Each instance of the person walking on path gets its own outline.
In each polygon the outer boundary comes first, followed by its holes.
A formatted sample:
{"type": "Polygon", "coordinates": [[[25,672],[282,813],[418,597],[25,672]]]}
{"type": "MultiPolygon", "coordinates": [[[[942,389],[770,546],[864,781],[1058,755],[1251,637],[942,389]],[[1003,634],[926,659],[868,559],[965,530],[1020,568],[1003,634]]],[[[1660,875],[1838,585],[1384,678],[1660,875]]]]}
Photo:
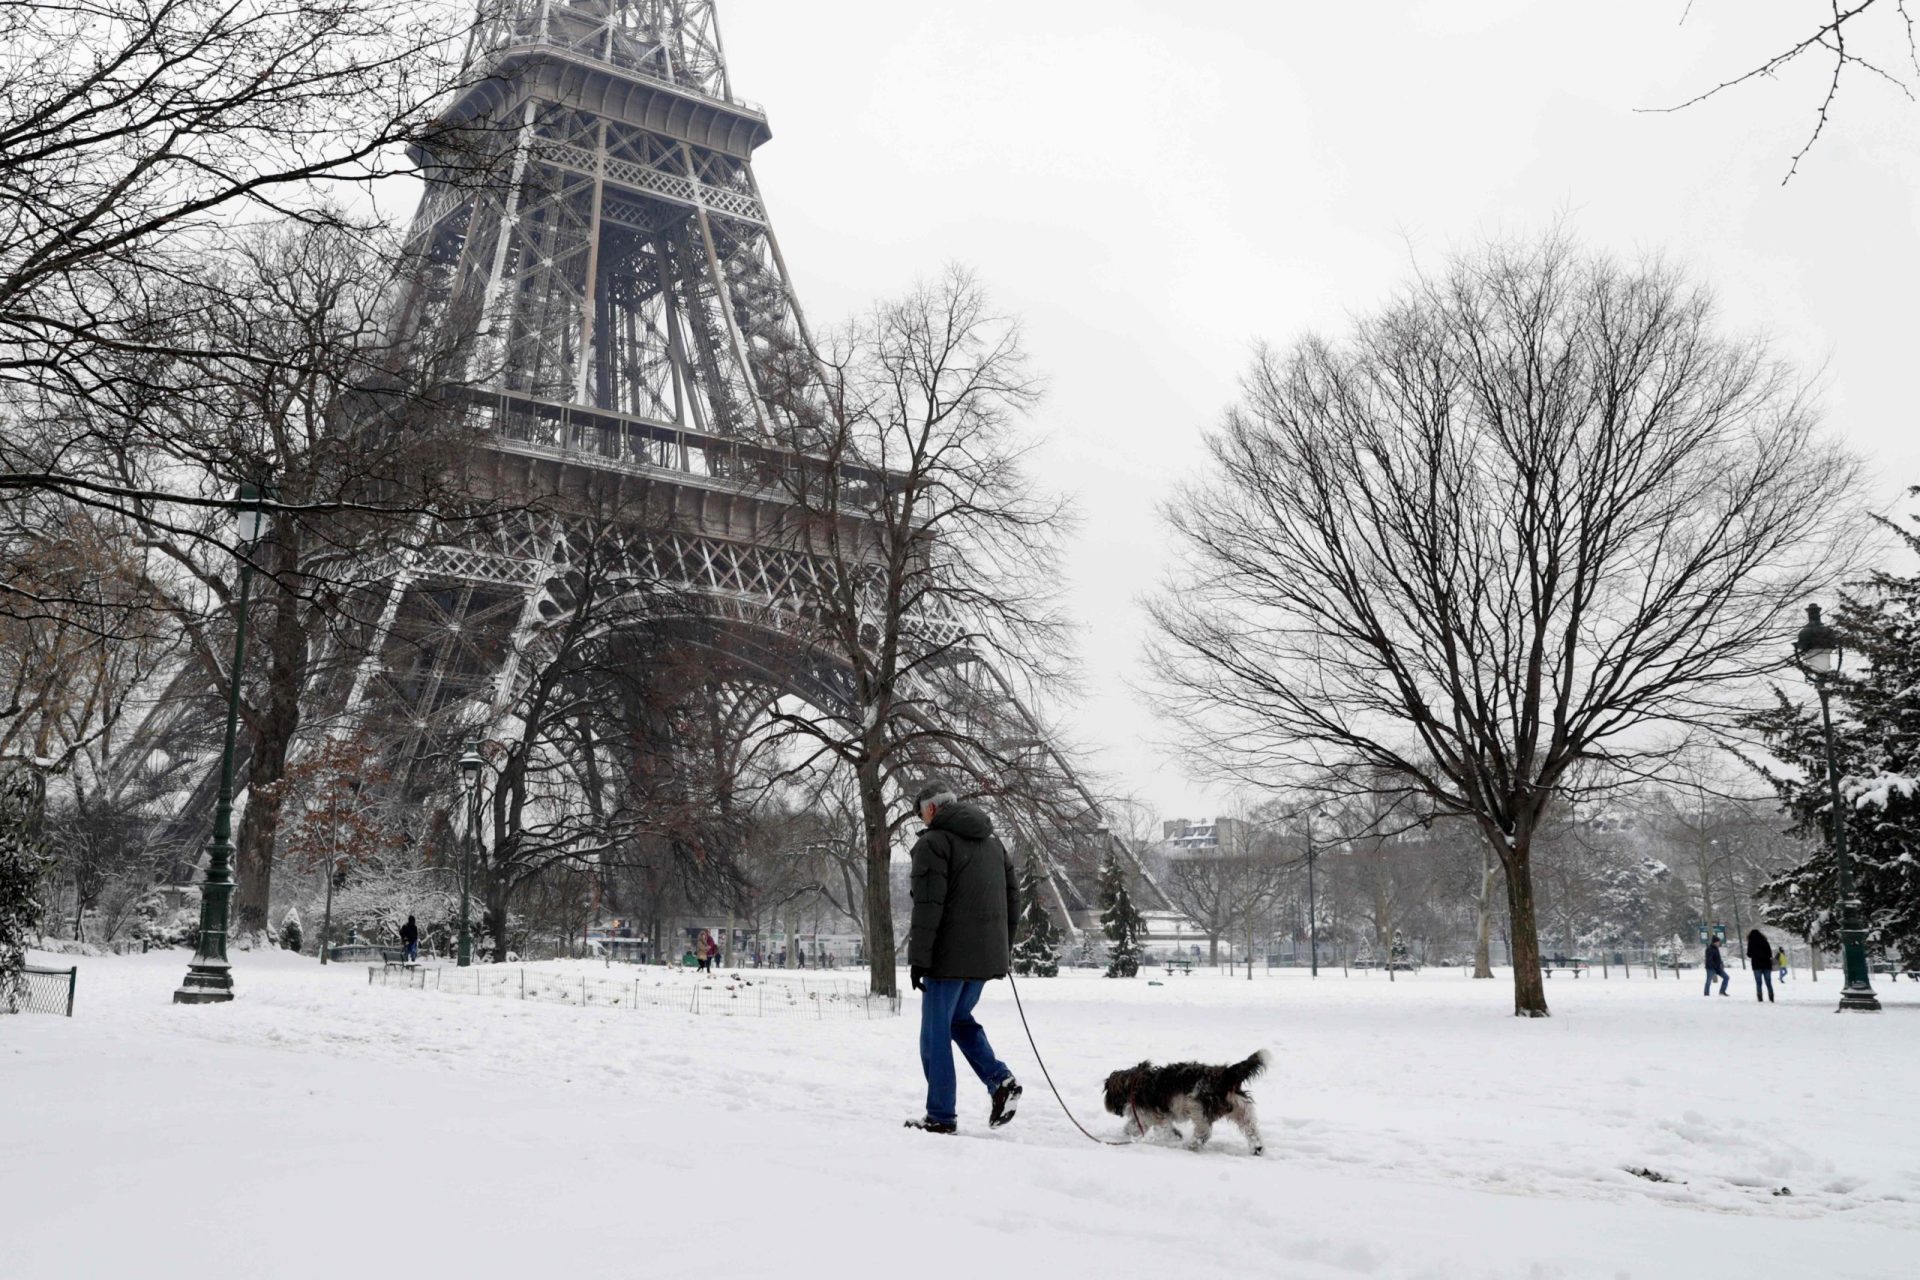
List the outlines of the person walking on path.
{"type": "Polygon", "coordinates": [[[952,1051],[955,1044],[990,1095],[989,1127],[998,1127],[1012,1120],[1022,1091],[1010,1069],[996,1057],[984,1029],[972,1015],[987,982],[1008,975],[1013,935],[1020,916],[1018,877],[1010,856],[993,832],[991,818],[976,806],[958,801],[950,786],[931,781],[914,795],[915,810],[924,826],[911,852],[911,917],[909,953],[911,986],[922,993],[919,1045],[928,1094],[923,1117],[905,1122],[907,1127],[946,1135],[957,1131],[956,1077],[952,1051]]]}
{"type": "Polygon", "coordinates": [[[410,914],[405,923],[399,930],[399,936],[405,949],[406,962],[417,963],[419,930],[414,916],[410,914]]]}
{"type": "Polygon", "coordinates": [[[1756,928],[1747,934],[1746,949],[1749,963],[1754,975],[1756,988],[1756,1000],[1761,1001],[1763,988],[1765,1002],[1774,1002],[1773,980],[1774,950],[1770,941],[1763,932],[1756,928]]]}
{"type": "Polygon", "coordinates": [[[723,953],[720,944],[709,935],[707,941],[710,966],[712,972],[717,973],[722,969],[723,953]]]}
{"type": "Polygon", "coordinates": [[[1783,946],[1778,948],[1776,952],[1775,963],[1778,978],[1783,982],[1789,977],[1789,960],[1787,951],[1783,946]]]}
{"type": "Polygon", "coordinates": [[[1730,976],[1726,968],[1716,939],[1709,939],[1705,959],[1706,979],[1703,995],[1711,995],[1714,977],[1719,976],[1721,984],[1720,995],[1727,996],[1730,976]]]}

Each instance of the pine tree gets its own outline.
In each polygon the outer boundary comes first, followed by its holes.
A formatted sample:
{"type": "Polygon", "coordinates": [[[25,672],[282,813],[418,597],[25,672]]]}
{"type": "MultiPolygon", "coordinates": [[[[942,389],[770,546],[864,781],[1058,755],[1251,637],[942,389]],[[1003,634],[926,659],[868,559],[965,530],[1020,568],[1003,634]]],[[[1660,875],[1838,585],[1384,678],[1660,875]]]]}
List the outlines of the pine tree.
{"type": "Polygon", "coordinates": [[[282,920],[280,931],[280,937],[282,948],[298,953],[302,948],[303,938],[302,923],[297,908],[290,906],[282,920]]]}
{"type": "MultiPolygon", "coordinates": [[[[1903,577],[1876,572],[1859,595],[1845,594],[1830,623],[1846,640],[1846,670],[1833,677],[1834,743],[1846,821],[1845,839],[1872,953],[1920,954],[1920,574],[1903,577]]],[[[1839,946],[1840,917],[1824,734],[1817,700],[1809,694],[1799,703],[1777,688],[1775,705],[1748,720],[1762,734],[1769,754],[1789,768],[1760,767],[1794,820],[1793,833],[1819,842],[1809,858],[1759,887],[1767,919],[1827,949],[1839,946]]],[[[1920,553],[1920,535],[1883,520],[1916,553],[1920,553]]]]}
{"type": "Polygon", "coordinates": [[[1126,875],[1116,856],[1110,852],[1099,873],[1099,886],[1102,924],[1110,945],[1108,969],[1105,976],[1130,978],[1137,975],[1141,957],[1140,935],[1143,931],[1143,919],[1132,903],[1126,884],[1126,875]]]}
{"type": "Polygon", "coordinates": [[[1015,972],[1023,976],[1054,977],[1059,973],[1056,949],[1057,932],[1042,896],[1045,879],[1038,858],[1029,852],[1022,877],[1021,892],[1025,905],[1023,911],[1024,935],[1013,951],[1013,965],[1015,972]]]}
{"type": "Polygon", "coordinates": [[[0,1012],[15,1012],[26,997],[24,970],[26,948],[37,939],[44,914],[44,903],[39,894],[40,880],[47,862],[40,831],[42,790],[38,778],[25,771],[0,769],[0,1012]]]}

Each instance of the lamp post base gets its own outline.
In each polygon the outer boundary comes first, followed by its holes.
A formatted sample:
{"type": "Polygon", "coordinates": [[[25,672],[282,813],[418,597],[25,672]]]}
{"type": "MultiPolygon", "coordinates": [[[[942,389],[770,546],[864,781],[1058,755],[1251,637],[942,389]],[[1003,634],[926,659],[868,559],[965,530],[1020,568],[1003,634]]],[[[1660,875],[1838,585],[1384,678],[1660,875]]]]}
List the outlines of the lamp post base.
{"type": "Polygon", "coordinates": [[[1883,1008],[1876,994],[1870,987],[1862,989],[1849,986],[1843,990],[1837,1012],[1853,1011],[1858,1012],[1879,1012],[1883,1008]]]}
{"type": "Polygon", "coordinates": [[[192,964],[182,984],[173,994],[173,1002],[177,1004],[198,1004],[228,1002],[234,999],[233,983],[229,966],[223,962],[205,964],[192,964]]]}

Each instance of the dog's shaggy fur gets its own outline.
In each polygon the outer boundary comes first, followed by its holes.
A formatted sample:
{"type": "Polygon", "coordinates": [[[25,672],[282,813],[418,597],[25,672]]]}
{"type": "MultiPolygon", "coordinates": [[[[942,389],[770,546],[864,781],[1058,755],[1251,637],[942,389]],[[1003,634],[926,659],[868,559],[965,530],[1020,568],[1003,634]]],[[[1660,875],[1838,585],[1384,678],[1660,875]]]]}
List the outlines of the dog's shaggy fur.
{"type": "Polygon", "coordinates": [[[1185,1145],[1196,1151],[1209,1140],[1213,1125],[1225,1117],[1240,1127],[1254,1156],[1264,1151],[1252,1099],[1243,1086],[1269,1065],[1270,1057],[1264,1049],[1239,1063],[1222,1066],[1186,1062],[1157,1067],[1148,1061],[1110,1074],[1105,1081],[1105,1107],[1110,1113],[1126,1117],[1127,1137],[1138,1139],[1162,1128],[1179,1138],[1178,1122],[1189,1122],[1193,1127],[1185,1145]]]}

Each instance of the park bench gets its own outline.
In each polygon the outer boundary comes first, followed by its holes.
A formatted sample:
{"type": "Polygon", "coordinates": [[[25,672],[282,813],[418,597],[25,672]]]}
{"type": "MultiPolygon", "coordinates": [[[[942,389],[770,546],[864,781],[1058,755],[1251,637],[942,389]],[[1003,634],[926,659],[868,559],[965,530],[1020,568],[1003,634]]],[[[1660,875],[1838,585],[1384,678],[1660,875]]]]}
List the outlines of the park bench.
{"type": "Polygon", "coordinates": [[[1388,962],[1384,967],[1390,971],[1414,973],[1419,972],[1420,965],[1409,960],[1401,960],[1388,962]]]}
{"type": "Polygon", "coordinates": [[[1556,968],[1561,970],[1570,972],[1577,978],[1583,976],[1585,971],[1592,966],[1587,962],[1579,959],[1542,960],[1542,969],[1545,976],[1550,978],[1556,968]]]}
{"type": "Polygon", "coordinates": [[[404,961],[405,948],[381,946],[373,943],[354,942],[336,944],[329,949],[329,957],[333,963],[380,962],[404,961]]]}
{"type": "Polygon", "coordinates": [[[1167,975],[1171,976],[1176,970],[1189,977],[1193,967],[1192,960],[1169,960],[1163,966],[1167,975]]]}

